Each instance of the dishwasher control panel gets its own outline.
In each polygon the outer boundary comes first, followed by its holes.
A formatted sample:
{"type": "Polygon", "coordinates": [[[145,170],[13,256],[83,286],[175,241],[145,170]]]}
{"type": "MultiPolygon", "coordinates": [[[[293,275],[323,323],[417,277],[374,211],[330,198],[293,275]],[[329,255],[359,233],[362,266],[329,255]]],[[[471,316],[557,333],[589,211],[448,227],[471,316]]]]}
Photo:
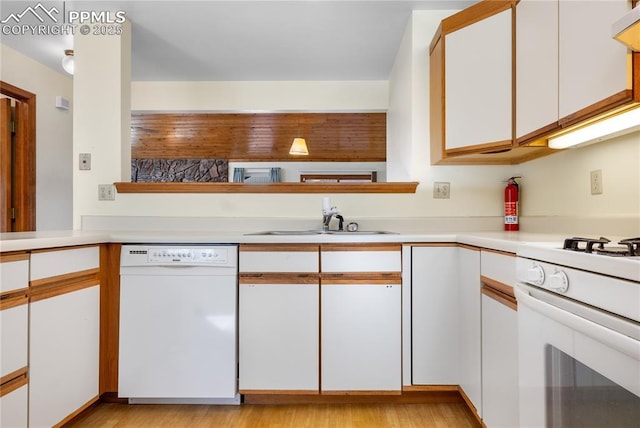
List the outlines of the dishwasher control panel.
{"type": "Polygon", "coordinates": [[[216,266],[225,266],[235,264],[232,251],[237,247],[231,246],[164,246],[160,245],[154,246],[147,246],[131,245],[122,247],[121,266],[167,265],[216,266]]]}
{"type": "Polygon", "coordinates": [[[188,248],[150,248],[147,255],[149,263],[183,263],[187,262],[196,263],[226,263],[227,259],[227,253],[226,249],[220,249],[204,248],[200,249],[188,248]]]}

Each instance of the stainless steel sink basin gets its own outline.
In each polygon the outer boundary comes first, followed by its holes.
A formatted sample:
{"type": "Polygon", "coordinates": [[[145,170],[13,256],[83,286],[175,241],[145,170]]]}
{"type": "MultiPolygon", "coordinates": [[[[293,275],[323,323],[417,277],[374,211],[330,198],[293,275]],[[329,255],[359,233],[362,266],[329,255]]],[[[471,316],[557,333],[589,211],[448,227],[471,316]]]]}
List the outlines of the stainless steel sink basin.
{"type": "Polygon", "coordinates": [[[351,231],[341,231],[331,230],[327,231],[321,230],[313,230],[295,231],[282,230],[278,231],[267,231],[245,234],[248,235],[266,235],[283,236],[290,235],[288,236],[305,235],[368,235],[391,234],[396,234],[395,232],[381,231],[374,231],[362,230],[350,232],[351,231]]]}

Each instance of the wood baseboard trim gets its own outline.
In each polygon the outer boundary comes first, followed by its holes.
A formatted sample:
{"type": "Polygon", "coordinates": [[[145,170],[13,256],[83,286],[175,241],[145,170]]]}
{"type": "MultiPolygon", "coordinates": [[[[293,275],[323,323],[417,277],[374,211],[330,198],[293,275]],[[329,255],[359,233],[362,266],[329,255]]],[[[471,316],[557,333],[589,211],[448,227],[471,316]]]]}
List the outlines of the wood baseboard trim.
{"type": "Polygon", "coordinates": [[[97,395],[89,401],[84,405],[66,417],[58,423],[54,425],[54,428],[58,428],[63,427],[70,423],[70,422],[75,421],[80,419],[88,412],[94,408],[100,401],[100,396],[97,395]]]}
{"type": "Polygon", "coordinates": [[[478,413],[477,410],[471,401],[462,388],[463,387],[458,387],[459,393],[462,398],[466,404],[468,409],[478,422],[482,428],[487,428],[482,419],[478,413]]]}
{"type": "Polygon", "coordinates": [[[458,387],[450,389],[413,390],[398,392],[394,395],[383,394],[367,395],[347,395],[343,394],[339,395],[325,394],[320,395],[314,394],[305,395],[303,394],[244,394],[243,404],[281,405],[300,404],[414,404],[437,403],[464,403],[458,387]]]}

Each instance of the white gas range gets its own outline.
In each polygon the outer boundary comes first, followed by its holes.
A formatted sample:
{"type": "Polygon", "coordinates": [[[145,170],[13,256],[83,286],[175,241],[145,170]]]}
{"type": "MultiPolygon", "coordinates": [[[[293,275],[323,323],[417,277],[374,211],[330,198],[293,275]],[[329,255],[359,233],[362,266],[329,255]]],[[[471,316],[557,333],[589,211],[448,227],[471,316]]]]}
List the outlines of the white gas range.
{"type": "Polygon", "coordinates": [[[518,301],[519,345],[520,425],[524,427],[533,426],[563,427],[576,426],[639,426],[640,416],[640,238],[609,241],[605,238],[568,238],[561,247],[523,246],[518,253],[516,297],[518,301]]]}

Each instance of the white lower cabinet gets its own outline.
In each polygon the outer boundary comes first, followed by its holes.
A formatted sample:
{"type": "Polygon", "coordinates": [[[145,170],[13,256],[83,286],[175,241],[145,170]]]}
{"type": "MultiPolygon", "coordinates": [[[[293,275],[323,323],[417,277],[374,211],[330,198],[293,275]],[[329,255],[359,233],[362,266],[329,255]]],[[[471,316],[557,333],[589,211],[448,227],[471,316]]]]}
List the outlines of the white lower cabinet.
{"type": "Polygon", "coordinates": [[[287,282],[281,279],[280,283],[262,283],[242,278],[239,290],[239,385],[240,393],[247,393],[268,390],[319,392],[319,287],[317,278],[314,283],[296,283],[294,278],[287,282]]]}
{"type": "Polygon", "coordinates": [[[341,391],[400,391],[402,387],[401,354],[401,284],[383,284],[354,281],[350,283],[332,283],[323,281],[321,293],[321,337],[322,356],[321,361],[321,383],[323,392],[341,391]]]}
{"type": "Polygon", "coordinates": [[[29,317],[29,427],[49,427],[63,422],[97,399],[99,392],[100,298],[99,271],[99,248],[95,246],[31,253],[31,297],[29,317]]]}
{"type": "Polygon", "coordinates": [[[29,335],[28,302],[27,292],[29,283],[29,255],[25,252],[18,253],[3,253],[0,257],[0,381],[3,385],[0,389],[0,427],[14,428],[22,428],[27,426],[28,412],[28,339],[29,335]]]}
{"type": "Polygon", "coordinates": [[[479,249],[471,247],[459,247],[458,254],[459,295],[460,299],[459,308],[460,331],[459,336],[459,384],[480,417],[483,415],[482,396],[482,363],[481,310],[480,253],[479,249]]]}
{"type": "MultiPolygon", "coordinates": [[[[28,385],[24,385],[5,394],[3,390],[2,396],[0,398],[0,426],[4,428],[23,428],[27,427],[28,404],[28,385]]],[[[36,426],[32,424],[31,426],[36,426]]]]}
{"type": "Polygon", "coordinates": [[[413,385],[458,385],[460,380],[459,375],[459,362],[460,354],[459,331],[460,319],[458,275],[458,248],[454,246],[414,246],[412,250],[412,379],[413,385]]]}
{"type": "Polygon", "coordinates": [[[490,297],[482,294],[482,363],[483,381],[482,385],[483,411],[482,417],[487,427],[517,427],[519,420],[518,405],[518,334],[517,311],[490,297]]]}
{"type": "Polygon", "coordinates": [[[29,413],[30,427],[54,426],[98,396],[99,357],[99,285],[31,303],[30,320],[30,374],[29,413]]]}

